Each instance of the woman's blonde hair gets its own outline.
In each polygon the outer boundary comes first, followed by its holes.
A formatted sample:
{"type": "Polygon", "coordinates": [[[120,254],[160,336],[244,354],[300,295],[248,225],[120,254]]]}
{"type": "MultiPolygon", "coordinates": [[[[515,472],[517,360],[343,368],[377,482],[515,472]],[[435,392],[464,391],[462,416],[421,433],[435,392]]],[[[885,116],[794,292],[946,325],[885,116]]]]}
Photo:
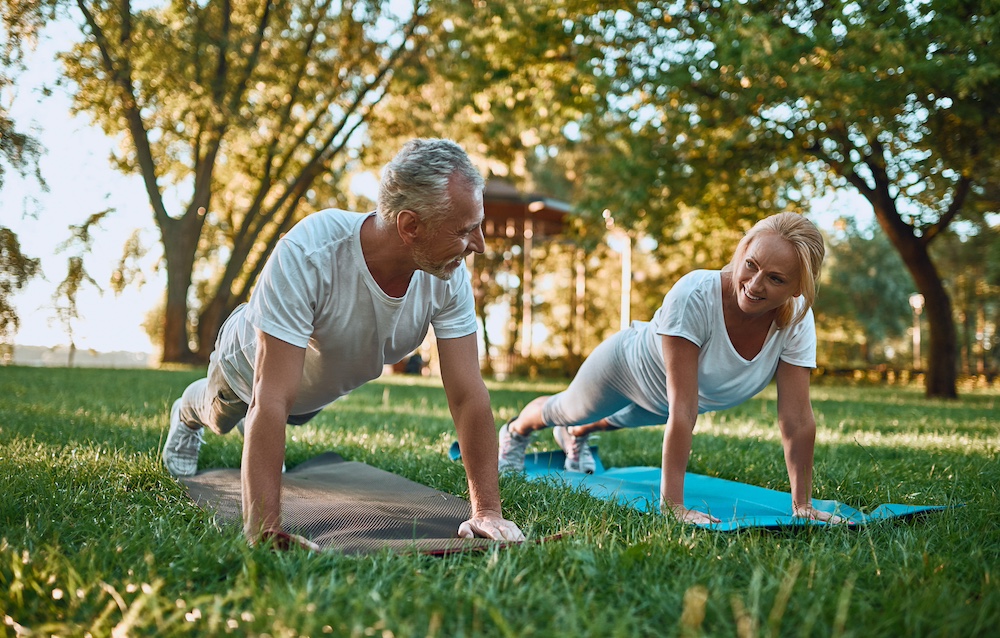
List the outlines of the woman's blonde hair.
{"type": "MultiPolygon", "coordinates": [[[[746,234],[739,243],[730,262],[724,270],[734,273],[744,259],[751,244],[757,237],[766,234],[773,234],[786,240],[793,248],[796,254],[799,266],[800,288],[799,293],[804,301],[796,313],[796,300],[793,296],[779,309],[775,322],[778,328],[786,328],[794,325],[803,319],[815,301],[822,264],[825,256],[825,247],[821,233],[815,225],[800,214],[787,212],[768,217],[756,223],[746,234]]],[[[737,294],[739,294],[739,284],[733,276],[732,283],[737,294]]]]}

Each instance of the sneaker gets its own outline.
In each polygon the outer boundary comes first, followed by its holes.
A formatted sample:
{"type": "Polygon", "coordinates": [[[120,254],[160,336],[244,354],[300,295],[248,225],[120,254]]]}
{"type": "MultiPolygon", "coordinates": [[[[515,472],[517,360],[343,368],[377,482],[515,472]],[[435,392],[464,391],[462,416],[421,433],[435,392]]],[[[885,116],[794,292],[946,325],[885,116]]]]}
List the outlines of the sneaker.
{"type": "Polygon", "coordinates": [[[554,427],[553,436],[565,453],[566,457],[564,470],[592,474],[596,471],[596,463],[588,442],[589,435],[579,436],[572,436],[565,427],[554,427]]]}
{"type": "Polygon", "coordinates": [[[172,476],[179,478],[194,475],[197,470],[198,456],[203,440],[203,428],[193,430],[181,422],[179,416],[180,398],[172,404],[170,416],[170,426],[162,454],[163,462],[172,476]]]}
{"type": "Polygon", "coordinates": [[[509,421],[499,430],[499,443],[498,466],[500,472],[524,472],[526,449],[530,441],[530,435],[521,435],[509,429],[510,421],[509,421]]]}

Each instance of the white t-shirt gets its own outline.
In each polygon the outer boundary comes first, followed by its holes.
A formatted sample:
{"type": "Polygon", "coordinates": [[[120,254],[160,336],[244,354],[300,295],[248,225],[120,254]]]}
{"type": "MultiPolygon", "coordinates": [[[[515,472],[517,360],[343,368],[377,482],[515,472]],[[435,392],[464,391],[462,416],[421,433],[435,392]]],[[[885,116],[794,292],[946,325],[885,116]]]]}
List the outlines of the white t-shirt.
{"type": "Polygon", "coordinates": [[[390,297],[377,285],[365,262],[360,239],[361,227],[368,215],[330,209],[307,216],[279,241],[263,270],[248,304],[238,308],[224,324],[219,341],[219,361],[228,384],[243,401],[249,403],[252,397],[253,369],[257,342],[255,328],[295,346],[306,348],[303,377],[291,415],[314,412],[381,374],[384,365],[399,362],[421,344],[432,324],[437,338],[458,338],[474,333],[477,327],[470,278],[463,262],[448,281],[416,270],[403,297],[390,297]]]}
{"type": "MultiPolygon", "coordinates": [[[[751,360],[744,359],[731,343],[725,324],[722,305],[721,271],[697,270],[684,275],[666,295],[663,303],[649,323],[636,323],[637,336],[627,344],[629,360],[636,362],[633,371],[644,395],[650,398],[650,409],[667,415],[666,373],[662,355],[662,335],[682,337],[700,347],[698,369],[699,413],[727,409],[748,400],[764,389],[774,376],[779,360],[798,366],[812,368],[816,367],[816,340],[814,320],[811,308],[799,324],[779,330],[772,324],[761,351],[751,360]]],[[[804,301],[800,296],[795,302],[801,305],[804,301]]]]}

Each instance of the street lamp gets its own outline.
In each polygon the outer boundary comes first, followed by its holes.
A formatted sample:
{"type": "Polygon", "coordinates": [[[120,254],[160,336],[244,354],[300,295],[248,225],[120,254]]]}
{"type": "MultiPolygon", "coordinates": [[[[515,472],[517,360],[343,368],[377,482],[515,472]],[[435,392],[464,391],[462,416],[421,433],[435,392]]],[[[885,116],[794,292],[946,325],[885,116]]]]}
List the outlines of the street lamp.
{"type": "Polygon", "coordinates": [[[631,238],[625,229],[615,227],[615,221],[610,211],[605,209],[602,215],[605,220],[605,224],[610,234],[609,246],[614,250],[621,253],[621,288],[620,311],[620,329],[625,330],[630,324],[631,291],[632,273],[632,249],[631,238]]]}
{"type": "Polygon", "coordinates": [[[913,353],[913,365],[914,371],[921,370],[921,355],[920,351],[921,335],[921,331],[919,318],[924,304],[924,298],[922,294],[917,293],[909,296],[909,303],[913,311],[913,329],[912,333],[913,353]]]}

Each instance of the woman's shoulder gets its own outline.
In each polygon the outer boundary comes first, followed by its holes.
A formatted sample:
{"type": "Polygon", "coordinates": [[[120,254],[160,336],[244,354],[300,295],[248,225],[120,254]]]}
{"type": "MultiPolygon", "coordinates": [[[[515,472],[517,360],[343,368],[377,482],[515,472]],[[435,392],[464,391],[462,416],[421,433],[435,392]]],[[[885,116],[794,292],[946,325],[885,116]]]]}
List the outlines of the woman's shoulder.
{"type": "Polygon", "coordinates": [[[673,287],[671,292],[676,291],[675,294],[694,295],[710,295],[715,294],[719,291],[721,286],[720,271],[699,269],[689,272],[681,277],[673,287]]]}

